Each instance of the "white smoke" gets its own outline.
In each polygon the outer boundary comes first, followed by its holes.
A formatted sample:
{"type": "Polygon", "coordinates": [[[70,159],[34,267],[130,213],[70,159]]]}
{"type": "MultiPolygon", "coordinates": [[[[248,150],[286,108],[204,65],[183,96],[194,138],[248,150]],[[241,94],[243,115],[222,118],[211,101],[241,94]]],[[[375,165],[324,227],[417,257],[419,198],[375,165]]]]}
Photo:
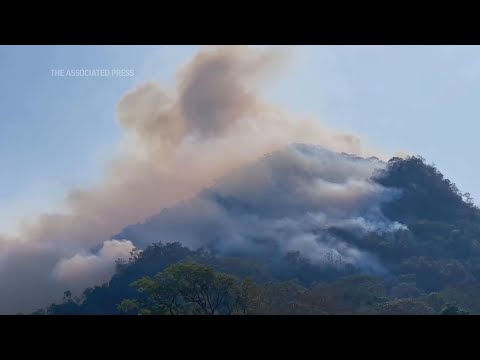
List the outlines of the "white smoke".
{"type": "MultiPolygon", "coordinates": [[[[111,265],[111,257],[89,254],[91,248],[97,247],[127,225],[141,221],[162,209],[189,198],[218,179],[273,151],[295,142],[320,144],[327,149],[365,156],[378,154],[364,145],[356,135],[338,133],[321,124],[318,119],[298,118],[263,100],[259,91],[264,82],[271,79],[285,64],[283,52],[276,48],[256,48],[234,46],[203,49],[181,68],[175,90],[169,93],[156,83],[145,84],[133,90],[119,102],[118,119],[125,132],[122,150],[106,169],[105,176],[95,187],[71,190],[66,200],[66,213],[42,214],[23,227],[18,238],[0,240],[0,312],[28,311],[60,298],[64,290],[88,283],[92,285],[107,278],[112,266],[99,264],[104,260],[111,265]]],[[[354,198],[360,205],[376,194],[374,186],[361,181],[370,171],[352,161],[340,168],[328,161],[322,176],[288,188],[296,196],[288,196],[280,191],[268,198],[268,181],[261,190],[254,184],[263,182],[261,170],[225,183],[223,191],[230,191],[228,186],[234,186],[247,201],[260,201],[269,212],[276,208],[288,209],[283,218],[305,213],[305,209],[314,209],[323,201],[330,206],[320,208],[329,219],[343,220],[342,216],[334,216],[336,211],[346,211],[354,198]],[[335,180],[351,172],[357,174],[343,185],[335,180]]],[[[199,201],[199,205],[183,212],[199,223],[202,216],[220,224],[220,229],[232,230],[226,225],[243,226],[240,219],[249,215],[239,215],[238,220],[222,212],[213,201],[199,201]]],[[[223,246],[233,246],[244,235],[240,230],[222,235],[223,246]]],[[[316,172],[319,165],[307,157],[297,157],[299,170],[308,173],[310,165],[316,172]]],[[[184,234],[200,231],[192,224],[191,229],[175,229],[179,234],[171,233],[171,240],[183,236],[192,244],[195,238],[184,234]]],[[[172,219],[172,230],[179,219],[172,219]]],[[[287,179],[296,180],[287,174],[287,179]]]]}
{"type": "Polygon", "coordinates": [[[53,271],[54,278],[72,290],[78,292],[94,284],[101,284],[108,281],[114,272],[117,260],[128,260],[130,253],[134,248],[133,244],[129,241],[123,240],[109,240],[104,242],[100,250],[95,254],[88,252],[75,254],[73,257],[62,259],[58,262],[53,271]]]}
{"type": "Polygon", "coordinates": [[[267,247],[274,247],[284,254],[290,251],[297,251],[314,264],[340,267],[351,265],[361,270],[371,272],[386,272],[374,256],[335,237],[326,230],[337,228],[348,230],[357,235],[362,235],[371,232],[390,232],[406,228],[401,224],[390,221],[383,216],[380,210],[381,203],[392,199],[399,194],[394,190],[384,188],[371,180],[375,170],[383,168],[386,164],[377,159],[362,159],[306,145],[295,145],[274,153],[260,161],[238,170],[218,181],[215,186],[203,192],[198,196],[166,210],[145,223],[127,227],[119,236],[130,239],[142,247],[156,241],[171,242],[177,241],[193,248],[208,247],[224,252],[254,251],[267,247]]]}

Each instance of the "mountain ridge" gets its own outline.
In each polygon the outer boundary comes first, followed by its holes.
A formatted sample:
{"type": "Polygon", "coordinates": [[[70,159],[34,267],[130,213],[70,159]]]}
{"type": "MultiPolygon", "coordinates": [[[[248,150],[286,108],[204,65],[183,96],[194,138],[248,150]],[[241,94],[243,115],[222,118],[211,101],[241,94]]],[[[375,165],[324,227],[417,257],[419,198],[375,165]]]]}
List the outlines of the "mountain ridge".
{"type": "Polygon", "coordinates": [[[148,218],[145,222],[124,228],[115,238],[130,240],[144,250],[125,263],[119,263],[116,273],[107,284],[87,289],[82,300],[74,305],[71,299],[60,305],[51,305],[49,312],[62,313],[64,304],[69,304],[76,313],[118,313],[117,304],[123,298],[137,296],[129,285],[136,278],[162,271],[170,264],[191,259],[242,277],[248,275],[261,282],[266,280],[259,273],[266,273],[271,281],[297,280],[311,292],[316,283],[337,284],[343,289],[349,276],[369,276],[380,281],[386,295],[375,300],[376,307],[367,311],[387,312],[402,306],[440,312],[440,307],[431,302],[439,296],[443,299],[442,306],[453,299],[472,312],[480,312],[480,305],[471,298],[480,294],[480,234],[479,209],[432,165],[427,165],[422,157],[393,158],[386,162],[373,158],[366,159],[346,154],[338,154],[312,145],[296,144],[264,157],[233,175],[226,177],[194,197],[148,218]],[[239,267],[228,262],[245,263],[239,267]]]}

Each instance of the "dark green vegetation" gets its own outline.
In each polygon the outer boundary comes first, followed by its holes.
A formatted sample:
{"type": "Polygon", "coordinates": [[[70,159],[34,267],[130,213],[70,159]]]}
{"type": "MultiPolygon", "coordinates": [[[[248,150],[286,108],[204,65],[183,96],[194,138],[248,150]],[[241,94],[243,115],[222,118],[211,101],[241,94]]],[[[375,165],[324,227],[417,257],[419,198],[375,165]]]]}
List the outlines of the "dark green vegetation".
{"type": "Polygon", "coordinates": [[[330,229],[337,236],[347,238],[358,247],[375,254],[391,274],[384,277],[367,276],[357,273],[352,269],[335,270],[315,267],[296,253],[290,253],[283,257],[223,257],[205,250],[193,251],[179,244],[153,244],[140,253],[134,252],[128,262],[118,262],[116,273],[109,283],[85,290],[81,299],[74,298],[66,291],[63,303],[51,305],[38,313],[57,314],[335,314],[431,314],[454,315],[470,313],[480,314],[480,211],[472,203],[470,196],[462,193],[433,166],[427,165],[422,158],[411,157],[405,160],[395,158],[390,161],[386,169],[376,174],[373,179],[384,186],[400,189],[402,194],[395,200],[383,204],[382,212],[390,219],[406,225],[408,229],[385,234],[371,233],[360,237],[339,229],[330,229]]]}

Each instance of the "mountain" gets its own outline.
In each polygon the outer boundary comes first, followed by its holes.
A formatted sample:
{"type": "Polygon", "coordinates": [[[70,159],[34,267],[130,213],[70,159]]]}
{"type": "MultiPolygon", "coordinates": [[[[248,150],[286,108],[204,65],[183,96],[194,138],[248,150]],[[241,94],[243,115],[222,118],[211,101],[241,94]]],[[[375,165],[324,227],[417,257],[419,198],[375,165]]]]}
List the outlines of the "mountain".
{"type": "Polygon", "coordinates": [[[117,305],[127,298],[145,300],[145,294],[130,286],[136,280],[162,272],[170,273],[169,266],[186,261],[202,264],[220,273],[232,275],[239,279],[252,278],[262,291],[269,306],[256,306],[252,313],[441,313],[461,312],[458,306],[474,313],[480,313],[480,220],[480,211],[473,204],[468,194],[463,194],[433,166],[420,157],[393,158],[386,163],[374,157],[366,159],[346,154],[335,153],[313,145],[295,144],[271,154],[220,179],[193,198],[161,211],[144,222],[126,227],[113,238],[131,240],[142,252],[134,253],[127,263],[118,262],[116,273],[109,283],[86,290],[81,299],[73,299],[68,291],[64,303],[50,305],[48,313],[112,314],[120,311],[117,305]],[[295,304],[295,311],[285,307],[288,292],[288,304],[295,304]]]}

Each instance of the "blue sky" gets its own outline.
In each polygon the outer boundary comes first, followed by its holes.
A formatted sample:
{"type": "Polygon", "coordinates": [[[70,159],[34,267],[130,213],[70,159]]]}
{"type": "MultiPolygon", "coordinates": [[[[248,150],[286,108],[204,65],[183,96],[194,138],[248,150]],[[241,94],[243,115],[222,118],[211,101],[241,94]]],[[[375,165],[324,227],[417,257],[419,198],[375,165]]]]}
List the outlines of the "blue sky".
{"type": "MultiPolygon", "coordinates": [[[[135,85],[151,79],[172,83],[177,66],[189,58],[200,47],[191,46],[0,46],[0,232],[13,232],[21,216],[61,208],[61,200],[68,189],[93,183],[101,176],[104,164],[116,149],[121,133],[115,121],[115,108],[120,98],[135,85]],[[135,77],[108,77],[64,78],[51,76],[51,69],[81,68],[118,68],[135,70],[135,77]]],[[[295,113],[313,115],[334,128],[357,133],[373,145],[388,153],[403,151],[421,155],[434,164],[463,191],[470,191],[478,205],[480,201],[480,189],[477,185],[480,172],[475,156],[480,150],[480,143],[477,138],[480,128],[480,47],[472,46],[310,46],[294,48],[294,62],[280,80],[267,90],[267,96],[295,113]]]]}

